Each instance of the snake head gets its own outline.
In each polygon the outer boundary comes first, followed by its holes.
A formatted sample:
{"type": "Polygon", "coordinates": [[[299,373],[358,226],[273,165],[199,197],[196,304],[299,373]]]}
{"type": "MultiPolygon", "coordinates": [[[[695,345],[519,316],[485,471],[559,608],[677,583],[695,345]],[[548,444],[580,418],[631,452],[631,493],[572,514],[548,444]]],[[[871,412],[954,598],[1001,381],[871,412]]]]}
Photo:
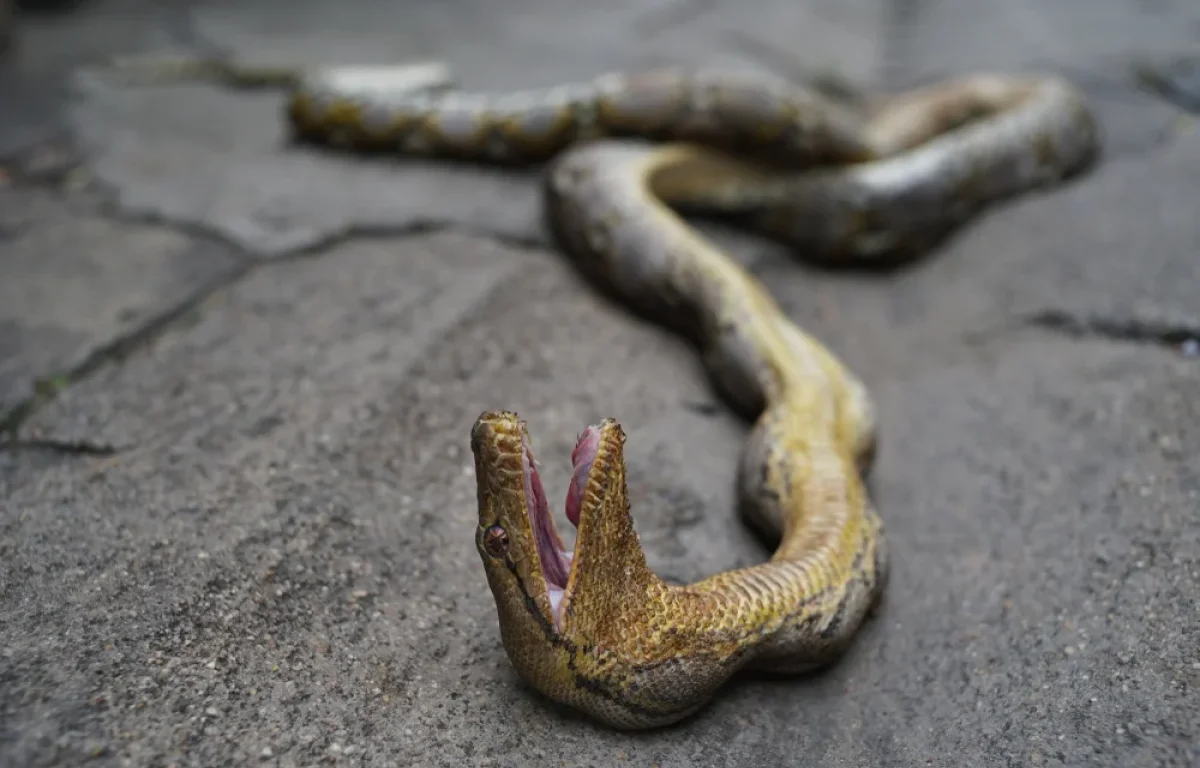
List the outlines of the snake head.
{"type": "MultiPolygon", "coordinates": [[[[476,544],[500,611],[502,628],[533,623],[541,624],[540,631],[557,633],[562,602],[566,592],[572,553],[566,549],[554,525],[525,423],[513,413],[488,411],[479,416],[471,432],[471,445],[475,460],[479,520],[476,535],[476,544]]],[[[533,632],[534,627],[524,627],[523,632],[533,632]]]]}
{"type": "Polygon", "coordinates": [[[585,430],[572,453],[573,472],[566,498],[566,517],[578,528],[573,553],[565,548],[555,528],[525,425],[514,412],[483,412],[471,430],[471,442],[476,468],[478,511],[476,542],[496,604],[502,641],[511,663],[526,681],[551,699],[582,709],[617,727],[641,727],[674,721],[697,707],[705,691],[725,676],[724,664],[732,652],[706,653],[724,641],[719,638],[698,639],[692,635],[712,634],[706,623],[691,630],[686,622],[668,627],[667,611],[674,605],[686,616],[712,610],[711,604],[687,604],[648,568],[630,513],[625,480],[624,432],[611,418],[585,430]]]}
{"type": "MultiPolygon", "coordinates": [[[[505,616],[504,606],[522,606],[516,613],[528,614],[548,634],[560,636],[564,633],[572,579],[575,552],[565,547],[553,520],[525,423],[514,413],[503,411],[483,412],[472,429],[471,442],[476,468],[479,521],[476,533],[476,543],[505,624],[519,623],[514,616],[505,616]]],[[[623,471],[621,457],[624,435],[614,420],[586,428],[572,453],[573,474],[566,500],[566,518],[577,527],[596,516],[614,494],[624,501],[624,471],[613,472],[613,464],[623,471]]]]}
{"type": "Polygon", "coordinates": [[[475,460],[478,508],[476,543],[496,603],[503,642],[518,671],[535,682],[561,677],[565,665],[583,661],[587,648],[610,644],[614,620],[638,621],[630,612],[638,609],[650,583],[658,581],[649,570],[633,527],[626,495],[623,454],[624,432],[611,418],[584,430],[572,454],[572,479],[566,497],[566,518],[578,528],[574,551],[566,549],[555,527],[525,423],[514,413],[503,411],[483,412],[471,430],[471,445],[475,460]]]}

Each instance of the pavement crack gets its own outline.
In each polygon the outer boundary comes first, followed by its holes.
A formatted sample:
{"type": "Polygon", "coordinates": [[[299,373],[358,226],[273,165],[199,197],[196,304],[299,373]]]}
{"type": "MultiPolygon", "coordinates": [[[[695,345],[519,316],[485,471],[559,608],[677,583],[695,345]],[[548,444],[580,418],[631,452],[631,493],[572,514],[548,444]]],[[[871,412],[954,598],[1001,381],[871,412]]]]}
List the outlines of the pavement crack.
{"type": "Polygon", "coordinates": [[[1193,54],[1175,56],[1152,60],[1138,60],[1131,64],[1132,76],[1142,89],[1179,108],[1193,114],[1200,114],[1200,57],[1193,54]]]}
{"type": "Polygon", "coordinates": [[[381,224],[356,224],[348,227],[306,250],[311,251],[323,250],[352,240],[364,238],[401,238],[423,236],[446,233],[456,233],[490,240],[507,247],[523,250],[544,250],[547,246],[546,240],[533,236],[469,225],[453,219],[425,218],[413,218],[402,224],[395,225],[381,224]]]}
{"type": "Polygon", "coordinates": [[[51,438],[18,438],[20,439],[0,440],[0,452],[36,451],[54,453],[73,456],[84,456],[109,457],[121,452],[122,448],[111,444],[83,439],[79,440],[67,440],[51,438]]]}
{"type": "Polygon", "coordinates": [[[1187,357],[1200,357],[1200,319],[1172,319],[1129,316],[1109,316],[1091,313],[1076,313],[1058,309],[1047,309],[1030,314],[1023,319],[1026,325],[1062,335],[1078,338],[1090,337],[1137,344],[1146,344],[1169,348],[1187,357]]]}
{"type": "Polygon", "coordinates": [[[275,262],[283,259],[311,257],[359,238],[402,238],[452,232],[490,239],[502,245],[523,250],[546,249],[547,241],[535,234],[523,234],[473,225],[451,218],[425,217],[411,217],[396,223],[351,223],[308,238],[297,238],[301,242],[276,249],[256,249],[238,240],[216,225],[184,215],[179,216],[146,209],[131,210],[122,205],[113,189],[97,179],[94,184],[102,196],[101,213],[114,221],[164,227],[193,238],[206,239],[217,243],[241,255],[254,264],[275,262]]]}
{"type": "MultiPolygon", "coordinates": [[[[453,232],[491,240],[507,247],[525,250],[544,250],[547,243],[533,235],[523,235],[470,226],[454,220],[432,219],[413,219],[398,225],[352,225],[299,247],[268,256],[255,254],[214,228],[189,220],[125,210],[109,194],[101,194],[97,212],[119,222],[150,224],[178,232],[196,240],[209,240],[242,256],[240,265],[195,291],[179,303],[148,319],[145,323],[95,349],[74,367],[44,377],[35,383],[34,392],[6,411],[0,412],[0,448],[54,450],[64,453],[107,455],[117,449],[100,442],[18,437],[22,426],[39,410],[65,391],[108,363],[125,358],[175,326],[177,322],[198,310],[210,297],[244,279],[261,267],[292,259],[320,257],[332,249],[351,241],[364,238],[406,238],[453,232]]],[[[97,191],[107,192],[101,185],[97,191]]]]}
{"type": "MultiPolygon", "coordinates": [[[[61,393],[108,363],[125,358],[174,326],[175,322],[191,313],[213,294],[243,278],[254,265],[248,259],[243,265],[200,287],[184,300],[151,317],[143,324],[95,349],[76,365],[66,370],[43,378],[34,384],[34,392],[6,412],[0,413],[0,444],[13,442],[29,444],[30,440],[17,437],[22,426],[35,412],[56,398],[61,393]]],[[[32,441],[44,447],[54,445],[60,448],[72,444],[79,446],[100,446],[104,444],[87,441],[60,441],[37,438],[32,441]]],[[[75,453],[88,453],[85,449],[75,453]]]]}

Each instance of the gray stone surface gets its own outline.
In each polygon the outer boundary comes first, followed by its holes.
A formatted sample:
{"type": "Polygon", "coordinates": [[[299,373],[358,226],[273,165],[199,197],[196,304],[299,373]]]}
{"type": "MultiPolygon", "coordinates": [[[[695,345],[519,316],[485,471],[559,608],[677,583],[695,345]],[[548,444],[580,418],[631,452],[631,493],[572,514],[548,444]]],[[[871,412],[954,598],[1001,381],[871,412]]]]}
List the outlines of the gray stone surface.
{"type": "Polygon", "coordinates": [[[1194,50],[1200,23],[1200,7],[1189,0],[1165,0],[1139,4],[1118,0],[1067,0],[1048,4],[1032,0],[1012,0],[1001,3],[898,2],[888,47],[889,83],[894,87],[904,87],[974,69],[996,69],[1004,71],[1057,70],[1072,77],[1089,95],[1094,109],[1102,116],[1106,132],[1106,151],[1110,154],[1139,153],[1163,141],[1177,112],[1156,99],[1131,88],[1135,60],[1194,50]]]}
{"type": "Polygon", "coordinates": [[[0,268],[7,278],[0,281],[0,402],[0,416],[32,395],[37,380],[68,375],[118,340],[148,326],[236,272],[240,261],[227,250],[168,229],[116,222],[96,212],[94,198],[86,192],[45,188],[0,188],[0,268]]]}
{"type": "MultiPolygon", "coordinates": [[[[272,256],[323,243],[353,230],[400,230],[445,223],[522,240],[541,240],[533,175],[412,160],[351,162],[321,151],[286,147],[280,116],[280,96],[234,93],[210,87],[114,88],[111,81],[80,77],[79,89],[89,96],[73,104],[74,122],[99,178],[112,186],[125,210],[142,216],[204,226],[256,253],[272,256]]],[[[430,58],[446,60],[463,88],[490,90],[550,85],[622,68],[700,63],[769,71],[783,57],[782,75],[830,69],[855,82],[870,77],[871,45],[882,17],[862,3],[813,2],[813,11],[756,0],[751,11],[666,0],[660,3],[566,3],[543,0],[411,7],[358,0],[345,3],[307,3],[283,20],[272,8],[244,3],[211,3],[192,13],[192,29],[199,38],[250,60],[316,63],[378,63],[430,58]],[[814,57],[808,60],[789,49],[781,54],[765,40],[760,46],[745,30],[748,24],[769,32],[813,18],[814,57]],[[336,35],[319,35],[323,28],[338,29],[336,35]]]]}
{"type": "Polygon", "coordinates": [[[156,48],[171,41],[170,28],[158,4],[137,0],[39,2],[31,0],[16,9],[12,45],[0,55],[0,158],[5,158],[51,140],[70,130],[64,107],[69,99],[69,78],[75,68],[100,61],[112,55],[132,53],[147,48],[156,48]]]}
{"type": "MultiPolygon", "coordinates": [[[[8,397],[139,335],[120,358],[102,361],[22,424],[22,442],[0,456],[0,765],[965,765],[1188,766],[1200,764],[1200,589],[1199,358],[1149,330],[1132,342],[1063,335],[1029,320],[1043,311],[1196,325],[1200,134],[1178,112],[1134,88],[1124,60],[1183,47],[1196,38],[1191,4],[1037,3],[680,2],[599,4],[522,1],[425,4],[309,3],[207,2],[153,16],[135,2],[96,2],[56,21],[22,18],[22,36],[46,42],[31,55],[58,79],[101,54],[191,41],[268,59],[340,60],[447,59],[467,86],[503,88],[662,62],[722,62],[797,77],[832,69],[857,84],[902,86],[975,68],[1059,68],[1083,82],[1102,116],[1108,156],[1075,184],[993,210],[924,262],[887,276],[818,271],[765,243],[711,229],[769,284],[792,317],[830,344],[873,388],[883,424],[873,487],[896,555],[885,608],[833,671],[802,680],[740,679],[694,719],[668,731],[622,736],[555,709],[519,684],[500,646],[493,607],[472,542],[474,488],[467,433],[481,409],[511,407],[529,417],[552,496],[566,488],[568,454],[582,425],[611,414],[629,429],[630,484],[639,532],[655,570],[684,581],[766,556],[731,511],[734,466],[745,428],[714,399],[690,351],[599,297],[549,248],[537,224],[536,176],[430,163],[354,160],[281,146],[277,97],[194,86],[119,88],[82,72],[42,122],[28,102],[0,114],[0,137],[18,134],[19,123],[70,126],[85,167],[109,201],[17,180],[2,194],[4,280],[0,285],[0,395],[8,397]],[[175,322],[157,322],[201,294],[208,296],[175,322]],[[114,455],[80,453],[77,444],[116,446],[114,455]]],[[[13,80],[39,94],[34,75],[13,80]]]]}

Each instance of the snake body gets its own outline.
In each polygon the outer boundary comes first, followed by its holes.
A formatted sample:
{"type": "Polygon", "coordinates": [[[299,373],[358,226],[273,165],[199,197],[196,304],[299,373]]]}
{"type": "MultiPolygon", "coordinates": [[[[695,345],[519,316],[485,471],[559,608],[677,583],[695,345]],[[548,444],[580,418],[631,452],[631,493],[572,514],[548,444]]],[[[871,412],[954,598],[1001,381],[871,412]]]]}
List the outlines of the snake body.
{"type": "Polygon", "coordinates": [[[874,455],[876,416],[867,388],[829,350],[790,321],[763,285],[685,223],[678,210],[723,212],[817,260],[887,262],[922,252],[991,202],[1063,180],[1085,167],[1097,154],[1097,127],[1081,95],[1063,79],[977,75],[903,95],[866,117],[798,87],[745,75],[663,70],[515,94],[365,91],[347,80],[313,77],[294,90],[286,112],[296,136],[356,148],[509,163],[552,162],[545,174],[545,212],[555,239],[585,274],[636,310],[673,327],[694,342],[717,389],[739,411],[754,419],[738,470],[739,507],[745,521],[777,543],[770,560],[684,585],[667,584],[650,570],[634,529],[625,487],[624,432],[611,418],[585,431],[574,452],[566,515],[578,528],[573,552],[564,547],[551,518],[525,423],[512,411],[485,411],[471,428],[479,517],[475,541],[495,600],[503,645],[519,675],[547,696],[617,728],[647,728],[676,722],[701,708],[730,676],[744,666],[792,673],[822,667],[840,657],[882,594],[889,567],[885,531],[862,480],[874,455]]]}
{"type": "Polygon", "coordinates": [[[790,321],[763,285],[685,223],[679,210],[719,211],[794,247],[808,259],[877,264],[920,253],[991,202],[1066,179],[1090,163],[1099,145],[1097,127],[1079,91],[1059,78],[976,75],[900,95],[866,115],[799,87],[745,74],[661,70],[521,93],[486,95],[443,89],[398,89],[326,71],[299,80],[287,102],[286,118],[297,137],[359,149],[508,163],[551,163],[545,173],[545,211],[556,240],[585,274],[634,309],[670,326],[693,341],[716,387],[736,409],[753,420],[738,470],[738,502],[744,521],[776,542],[770,560],[684,585],[667,584],[649,569],[633,525],[625,484],[624,432],[612,419],[586,429],[574,452],[566,515],[578,528],[573,552],[563,545],[552,521],[525,423],[512,411],[486,411],[472,427],[479,519],[475,539],[495,602],[503,645],[518,674],[543,694],[617,728],[646,728],[676,722],[701,708],[730,676],[745,667],[796,673],[828,665],[842,654],[882,594],[888,571],[887,539],[862,480],[875,452],[875,410],[866,388],[829,350],[790,321]]]}

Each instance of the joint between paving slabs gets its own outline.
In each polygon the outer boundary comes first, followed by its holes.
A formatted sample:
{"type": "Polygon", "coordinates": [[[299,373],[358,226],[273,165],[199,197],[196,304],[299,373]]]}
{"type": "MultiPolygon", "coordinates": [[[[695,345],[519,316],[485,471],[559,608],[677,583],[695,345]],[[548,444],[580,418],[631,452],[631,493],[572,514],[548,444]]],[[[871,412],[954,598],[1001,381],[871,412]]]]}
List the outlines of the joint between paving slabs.
{"type": "Polygon", "coordinates": [[[219,227],[205,222],[143,209],[129,209],[121,204],[116,190],[103,180],[93,179],[89,182],[100,192],[100,213],[113,221],[163,227],[192,238],[205,239],[216,243],[249,262],[246,271],[238,273],[229,284],[247,276],[261,264],[271,264],[294,259],[321,257],[327,252],[355,240],[392,238],[398,240],[444,233],[456,233],[490,240],[507,247],[523,250],[546,250],[548,242],[534,234],[526,235],[470,225],[451,219],[412,217],[394,224],[350,224],[313,238],[308,242],[275,251],[259,250],[247,246],[231,237],[219,227]]]}
{"type": "Polygon", "coordinates": [[[524,235],[483,227],[474,226],[450,219],[424,218],[413,218],[402,224],[357,224],[349,226],[304,251],[326,250],[356,240],[395,239],[399,240],[441,234],[455,234],[493,241],[497,244],[513,249],[545,251],[550,243],[534,235],[524,235]]]}
{"type": "Polygon", "coordinates": [[[93,441],[85,439],[77,440],[70,440],[51,438],[18,438],[16,439],[0,441],[0,452],[44,452],[72,456],[111,457],[123,451],[126,447],[120,447],[113,444],[93,441]]]}
{"type": "MultiPolygon", "coordinates": [[[[60,451],[75,454],[109,454],[118,449],[101,443],[16,438],[21,425],[59,393],[106,363],[123,358],[171,327],[214,294],[246,277],[261,264],[317,256],[358,238],[404,238],[451,232],[489,239],[506,246],[528,250],[546,250],[547,244],[543,239],[471,226],[451,220],[413,219],[398,225],[354,225],[268,258],[233,241],[216,227],[155,213],[130,211],[122,207],[113,191],[97,179],[87,180],[101,191],[102,213],[115,220],[166,226],[189,236],[214,240],[246,258],[243,265],[125,335],[97,349],[74,369],[39,380],[32,394],[0,417],[0,447],[19,447],[60,451]]],[[[1172,348],[1188,357],[1200,356],[1200,323],[1168,323],[1132,318],[1081,316],[1058,310],[1046,310],[1022,319],[1025,325],[1067,336],[1095,338],[1172,348]]],[[[653,34],[690,21],[714,6],[710,0],[685,0],[643,18],[641,34],[653,34]]],[[[730,31],[729,40],[773,70],[796,75],[802,63],[758,40],[730,31]]],[[[9,180],[32,186],[70,186],[79,183],[78,174],[87,172],[77,156],[47,173],[21,174],[9,180]]],[[[918,0],[896,0],[885,37],[885,49],[895,50],[896,40],[920,9],[918,0]]],[[[835,75],[823,78],[820,72],[801,72],[831,97],[854,100],[858,90],[841,82],[835,75]]],[[[1182,134],[1169,126],[1149,150],[1156,150],[1182,134]]],[[[1151,90],[1135,80],[1121,91],[1151,90]]]]}
{"type": "MultiPolygon", "coordinates": [[[[192,231],[175,223],[154,223],[159,226],[182,233],[194,241],[216,240],[218,245],[244,256],[234,268],[203,285],[175,305],[148,317],[143,323],[99,346],[73,367],[43,376],[34,381],[33,392],[6,411],[0,412],[0,450],[27,449],[56,450],[63,453],[107,455],[119,449],[103,442],[84,439],[67,441],[38,437],[20,436],[21,427],[39,410],[67,389],[107,364],[119,362],[190,316],[212,295],[244,278],[255,267],[255,260],[242,254],[243,249],[223,238],[213,238],[206,232],[192,231]]],[[[94,179],[79,184],[78,175],[87,171],[76,161],[70,168],[54,175],[53,179],[39,176],[18,179],[21,186],[32,188],[49,188],[70,193],[91,185],[94,179]]],[[[93,214],[119,222],[132,219],[117,213],[118,209],[100,184],[91,189],[100,193],[91,207],[93,214]]]]}
{"type": "Polygon", "coordinates": [[[40,409],[52,401],[64,391],[87,377],[107,364],[120,362],[193,314],[210,296],[242,279],[253,266],[251,262],[202,287],[178,304],[150,317],[142,324],[94,350],[82,362],[70,369],[37,379],[32,393],[6,412],[0,414],[0,449],[27,448],[52,449],[75,454],[111,454],[121,449],[103,442],[84,439],[66,441],[39,437],[25,438],[20,435],[21,427],[40,409]]]}
{"type": "Polygon", "coordinates": [[[1200,320],[1174,320],[1127,316],[1109,316],[1098,314],[1076,313],[1058,309],[1048,309],[1032,313],[1021,319],[1023,325],[1070,338],[1086,338],[1153,346],[1170,349],[1185,357],[1200,359],[1200,320]]]}
{"type": "Polygon", "coordinates": [[[123,206],[116,191],[100,180],[92,181],[102,192],[101,213],[114,221],[127,223],[146,224],[171,229],[186,236],[211,240],[245,258],[254,269],[259,264],[269,264],[294,259],[318,257],[335,248],[358,239],[372,239],[393,238],[399,240],[442,233],[456,233],[492,240],[504,246],[525,250],[545,250],[547,241],[534,235],[523,235],[499,230],[473,226],[451,219],[412,217],[394,224],[350,224],[313,238],[307,242],[275,251],[254,249],[235,240],[217,226],[188,218],[147,210],[132,210],[123,206]]]}
{"type": "Polygon", "coordinates": [[[210,297],[251,275],[260,266],[293,259],[318,257],[347,242],[362,238],[388,238],[401,239],[445,232],[460,232],[524,250],[545,250],[546,243],[535,237],[482,229],[447,220],[413,219],[399,225],[353,225],[270,257],[251,251],[217,228],[199,222],[148,211],[132,211],[121,205],[117,189],[90,174],[76,148],[55,140],[52,148],[55,159],[51,167],[39,170],[31,160],[43,147],[6,158],[2,167],[14,169],[6,176],[9,185],[67,193],[93,192],[93,213],[116,222],[150,225],[174,231],[196,241],[208,241],[231,252],[241,263],[175,305],[147,319],[144,323],[94,350],[75,367],[44,376],[35,382],[33,392],[6,411],[0,411],[0,449],[31,448],[78,454],[104,454],[116,449],[100,442],[20,438],[20,428],[39,410],[65,390],[105,365],[125,358],[198,310],[210,297]]]}
{"type": "Polygon", "coordinates": [[[447,232],[457,232],[494,241],[508,247],[543,251],[545,244],[533,238],[467,227],[455,222],[436,220],[414,220],[399,226],[353,226],[308,245],[273,258],[258,258],[213,228],[156,215],[133,213],[122,209],[110,196],[97,212],[116,221],[154,225],[177,231],[191,238],[213,240],[243,257],[241,265],[197,291],[174,307],[147,319],[145,323],[95,350],[74,368],[38,379],[31,394],[6,412],[0,413],[0,450],[45,450],[76,455],[111,455],[126,449],[98,441],[72,440],[20,436],[20,429],[36,412],[56,398],[60,393],[105,365],[123,360],[199,311],[211,297],[247,278],[259,268],[293,260],[322,257],[339,246],[358,239],[390,239],[401,240],[447,232]]]}

